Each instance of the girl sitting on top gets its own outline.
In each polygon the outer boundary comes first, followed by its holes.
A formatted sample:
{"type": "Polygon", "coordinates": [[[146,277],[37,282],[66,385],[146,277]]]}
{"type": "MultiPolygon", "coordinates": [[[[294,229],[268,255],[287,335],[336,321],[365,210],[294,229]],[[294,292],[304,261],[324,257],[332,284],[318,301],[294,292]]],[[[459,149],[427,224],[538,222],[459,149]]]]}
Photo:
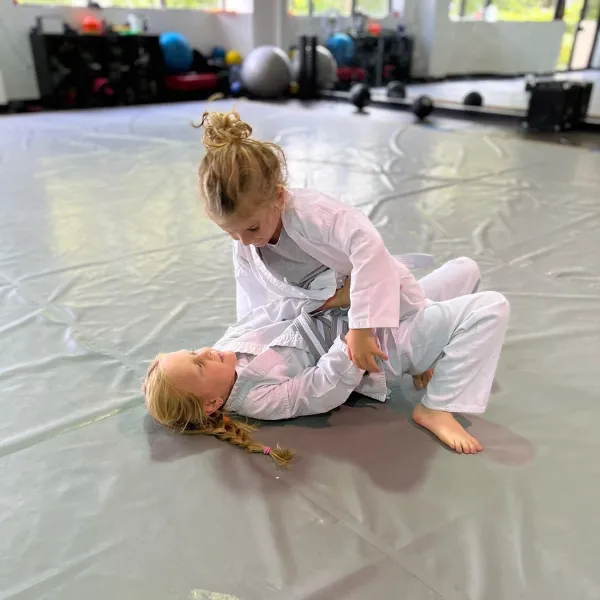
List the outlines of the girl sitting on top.
{"type": "Polygon", "coordinates": [[[273,308],[268,305],[255,309],[230,328],[213,348],[158,355],[149,367],[144,385],[147,409],[154,420],[173,430],[213,435],[249,451],[269,454],[279,465],[287,464],[292,457],[292,452],[280,448],[271,449],[253,441],[250,434],[253,428],[230,417],[233,413],[257,419],[274,420],[328,412],[344,403],[354,390],[381,402],[387,398],[387,384],[407,373],[414,375],[436,367],[423,399],[413,410],[413,419],[459,453],[475,453],[482,450],[482,445],[462,427],[452,413],[482,413],[486,408],[507,325],[509,309],[507,300],[498,292],[484,292],[444,299],[459,293],[472,291],[478,282],[478,274],[467,258],[445,264],[420,282],[429,295],[441,298],[439,302],[427,301],[425,307],[405,318],[394,327],[376,328],[372,336],[386,358],[378,360],[383,372],[366,372],[349,359],[347,340],[350,331],[348,313],[340,308],[352,305],[352,283],[347,282],[328,303],[328,310],[313,313],[303,312],[294,319],[269,323],[265,317],[273,308]],[[465,272],[477,275],[469,280],[465,272]]]}
{"type": "Polygon", "coordinates": [[[349,330],[345,337],[349,358],[360,371],[379,372],[376,358],[387,359],[379,345],[374,329],[395,328],[403,320],[426,306],[426,296],[408,267],[397,260],[388,252],[380,235],[368,218],[361,211],[315,190],[286,188],[285,157],[279,145],[251,139],[252,128],[235,112],[225,113],[204,113],[200,127],[204,127],[203,142],[207,151],[199,166],[200,191],[206,214],[233,239],[233,255],[237,294],[237,315],[239,320],[259,306],[269,306],[261,315],[265,322],[256,322],[255,326],[291,319],[303,312],[318,310],[340,288],[351,272],[349,330]]]}

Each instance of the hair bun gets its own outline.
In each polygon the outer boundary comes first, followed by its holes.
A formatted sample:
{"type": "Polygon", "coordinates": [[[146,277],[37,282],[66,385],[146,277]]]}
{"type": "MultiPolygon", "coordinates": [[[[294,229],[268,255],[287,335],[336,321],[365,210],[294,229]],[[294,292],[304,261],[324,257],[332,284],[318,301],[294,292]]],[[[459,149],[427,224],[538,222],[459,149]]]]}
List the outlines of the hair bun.
{"type": "Polygon", "coordinates": [[[227,113],[211,112],[204,112],[200,126],[204,128],[203,143],[207,150],[212,150],[220,148],[230,144],[234,144],[242,142],[248,139],[252,132],[252,128],[248,124],[241,120],[239,114],[235,111],[227,113]]]}

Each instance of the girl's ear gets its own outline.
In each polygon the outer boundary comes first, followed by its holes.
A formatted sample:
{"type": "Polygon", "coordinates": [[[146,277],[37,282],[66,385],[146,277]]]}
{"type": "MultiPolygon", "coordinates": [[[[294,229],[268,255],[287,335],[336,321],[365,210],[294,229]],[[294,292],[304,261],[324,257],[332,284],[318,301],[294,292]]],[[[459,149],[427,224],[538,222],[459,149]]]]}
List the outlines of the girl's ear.
{"type": "Polygon", "coordinates": [[[276,199],[275,203],[277,207],[279,210],[283,210],[285,201],[285,189],[283,186],[279,185],[276,199]]]}
{"type": "Polygon", "coordinates": [[[203,407],[204,412],[209,415],[215,412],[223,406],[224,402],[222,398],[218,397],[211,398],[213,399],[204,400],[203,407]]]}

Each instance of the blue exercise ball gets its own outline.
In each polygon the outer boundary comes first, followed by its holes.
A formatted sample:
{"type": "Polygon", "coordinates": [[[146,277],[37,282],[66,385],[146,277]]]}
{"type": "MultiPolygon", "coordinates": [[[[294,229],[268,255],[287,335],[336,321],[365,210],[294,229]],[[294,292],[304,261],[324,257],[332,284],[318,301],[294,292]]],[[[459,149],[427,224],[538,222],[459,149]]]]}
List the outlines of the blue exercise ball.
{"type": "Polygon", "coordinates": [[[165,63],[168,69],[173,72],[186,72],[190,70],[193,62],[193,50],[185,37],[177,32],[167,32],[160,35],[159,41],[165,63]]]}
{"type": "Polygon", "coordinates": [[[347,33],[336,33],[329,38],[326,43],[326,47],[332,54],[338,66],[352,66],[356,51],[354,40],[347,33]]]}
{"type": "Polygon", "coordinates": [[[212,50],[211,55],[214,60],[221,61],[225,61],[226,52],[225,48],[219,46],[215,46],[212,50]]]}

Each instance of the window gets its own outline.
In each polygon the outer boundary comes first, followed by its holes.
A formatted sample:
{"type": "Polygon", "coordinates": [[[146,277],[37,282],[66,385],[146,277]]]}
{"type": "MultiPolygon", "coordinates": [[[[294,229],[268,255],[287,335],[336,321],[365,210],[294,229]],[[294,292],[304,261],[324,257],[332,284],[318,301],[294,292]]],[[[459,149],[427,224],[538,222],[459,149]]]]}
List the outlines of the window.
{"type": "Polygon", "coordinates": [[[172,9],[181,9],[204,10],[209,10],[222,9],[222,3],[218,0],[162,0],[165,8],[172,9]]]}
{"type": "Polygon", "coordinates": [[[390,12],[390,0],[289,0],[288,5],[290,14],[297,16],[319,15],[320,16],[325,15],[331,11],[335,11],[341,16],[348,16],[357,11],[365,13],[370,16],[375,17],[386,17],[390,12]]]}
{"type": "Polygon", "coordinates": [[[355,5],[355,10],[362,12],[373,17],[386,17],[390,12],[389,0],[356,0],[355,5]]]}
{"type": "Polygon", "coordinates": [[[556,7],[556,0],[452,0],[449,13],[452,19],[484,20],[504,21],[552,21],[555,15],[556,7]]]}
{"type": "Polygon", "coordinates": [[[312,0],[312,13],[316,15],[324,15],[331,11],[334,11],[338,13],[342,16],[349,16],[352,12],[352,0],[312,0]]]}
{"type": "MultiPolygon", "coordinates": [[[[228,10],[238,12],[252,12],[253,0],[95,0],[101,7],[119,7],[136,9],[155,8],[205,10],[228,10]]],[[[87,0],[17,0],[18,4],[56,5],[77,6],[87,6],[87,0]]]]}
{"type": "Polygon", "coordinates": [[[291,15],[296,16],[308,16],[310,13],[310,0],[289,0],[288,11],[291,15]]]}

